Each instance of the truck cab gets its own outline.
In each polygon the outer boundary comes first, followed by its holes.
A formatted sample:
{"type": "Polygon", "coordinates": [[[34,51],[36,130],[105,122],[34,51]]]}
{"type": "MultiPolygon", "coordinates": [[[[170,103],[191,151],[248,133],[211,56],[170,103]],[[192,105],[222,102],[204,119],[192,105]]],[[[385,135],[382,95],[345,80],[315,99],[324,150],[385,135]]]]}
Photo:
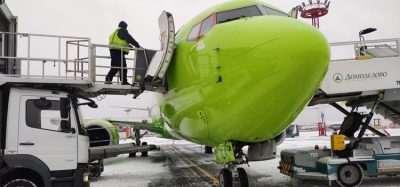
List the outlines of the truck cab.
{"type": "Polygon", "coordinates": [[[1,147],[0,162],[0,182],[1,186],[88,186],[88,175],[89,139],[85,131],[82,127],[82,119],[79,109],[80,105],[87,104],[94,107],[94,102],[89,99],[89,102],[79,103],[78,98],[82,99],[80,96],[67,93],[59,90],[12,87],[8,87],[2,86],[0,90],[0,105],[1,109],[0,120],[0,143],[1,147]]]}

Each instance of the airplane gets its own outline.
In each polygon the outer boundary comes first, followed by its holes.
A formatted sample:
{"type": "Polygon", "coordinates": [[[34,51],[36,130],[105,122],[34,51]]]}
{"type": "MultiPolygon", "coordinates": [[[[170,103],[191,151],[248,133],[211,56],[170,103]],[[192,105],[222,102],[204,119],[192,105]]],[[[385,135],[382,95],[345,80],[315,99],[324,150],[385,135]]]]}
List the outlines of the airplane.
{"type": "Polygon", "coordinates": [[[159,104],[152,111],[152,117],[151,128],[168,138],[178,138],[215,148],[216,162],[224,165],[220,172],[219,178],[221,186],[232,186],[235,181],[239,181],[241,186],[248,186],[248,179],[245,170],[237,166],[253,161],[275,159],[276,147],[285,139],[285,130],[294,120],[308,103],[318,88],[327,71],[330,55],[330,50],[328,42],[321,32],[307,23],[294,19],[279,9],[262,1],[254,0],[234,0],[217,5],[202,12],[186,24],[176,33],[175,40],[176,48],[166,74],[167,92],[158,98],[159,104]],[[244,146],[248,146],[247,154],[242,151],[244,146]]]}
{"type": "Polygon", "coordinates": [[[341,127],[342,123],[343,122],[338,121],[336,122],[326,122],[326,124],[330,130],[331,129],[333,131],[339,131],[341,127]]]}

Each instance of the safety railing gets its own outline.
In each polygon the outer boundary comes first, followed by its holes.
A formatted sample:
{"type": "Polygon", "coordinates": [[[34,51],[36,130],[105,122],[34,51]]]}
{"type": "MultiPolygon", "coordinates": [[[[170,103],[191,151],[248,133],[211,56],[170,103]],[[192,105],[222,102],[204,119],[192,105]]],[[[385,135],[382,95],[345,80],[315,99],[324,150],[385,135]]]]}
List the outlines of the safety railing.
{"type": "MultiPolygon", "coordinates": [[[[19,41],[14,44],[7,43],[6,40],[1,40],[0,59],[6,63],[14,64],[14,68],[19,70],[18,73],[0,74],[0,77],[14,78],[20,82],[30,79],[42,79],[41,82],[45,82],[49,79],[55,80],[59,83],[77,83],[92,84],[105,83],[105,78],[109,70],[113,68],[120,70],[114,77],[113,83],[117,85],[121,84],[119,72],[126,70],[128,71],[127,76],[129,82],[134,84],[136,81],[135,76],[138,71],[146,71],[146,69],[140,69],[136,68],[136,55],[138,51],[143,51],[144,55],[146,50],[142,49],[129,48],[131,52],[129,55],[124,55],[121,51],[121,63],[125,57],[127,66],[125,68],[122,62],[118,67],[111,65],[110,50],[110,45],[92,44],[89,38],[65,36],[21,33],[16,33],[0,32],[0,36],[3,38],[12,36],[19,41]],[[17,55],[10,55],[5,51],[9,45],[17,45],[17,55]],[[18,65],[15,67],[15,61],[18,61],[18,65]]],[[[114,49],[123,48],[113,46],[114,49]]],[[[146,57],[145,64],[149,63],[146,57]]]]}
{"type": "Polygon", "coordinates": [[[7,43],[6,40],[1,40],[1,53],[0,58],[7,63],[13,63],[14,69],[18,69],[20,73],[16,74],[5,74],[1,76],[20,78],[30,78],[53,79],[59,79],[60,81],[73,79],[88,80],[88,76],[83,76],[77,77],[71,76],[67,73],[66,68],[68,64],[89,63],[90,59],[89,55],[91,50],[88,48],[85,50],[79,49],[81,54],[86,54],[87,58],[85,59],[81,59],[76,56],[68,58],[66,51],[70,50],[68,45],[63,46],[63,43],[67,43],[71,40],[78,41],[81,43],[85,43],[86,46],[90,46],[91,42],[89,38],[65,36],[49,35],[40,34],[18,33],[0,32],[1,38],[12,37],[16,39],[15,43],[7,43]],[[17,53],[13,55],[8,55],[6,51],[10,45],[17,45],[17,53]],[[17,66],[14,61],[19,61],[17,66]]]}
{"type": "MultiPolygon", "coordinates": [[[[144,49],[130,48],[129,47],[130,53],[125,56],[121,50],[119,62],[120,60],[120,66],[112,66],[111,61],[111,56],[109,50],[111,46],[107,45],[97,44],[92,44],[91,48],[92,54],[92,63],[93,67],[92,67],[94,71],[92,79],[94,83],[104,83],[108,72],[110,70],[113,68],[118,69],[118,74],[114,76],[114,79],[109,83],[118,85],[122,83],[121,77],[120,73],[124,70],[128,70],[126,75],[128,82],[133,84],[137,83],[136,79],[135,79],[137,71],[146,71],[146,69],[136,68],[137,58],[137,51],[145,51],[144,49]],[[126,62],[126,67],[124,67],[123,60],[124,58],[126,62]]],[[[121,48],[121,49],[126,47],[117,47],[114,46],[111,48],[116,49],[121,48]]],[[[146,63],[149,63],[146,57],[146,63]]]]}
{"type": "Polygon", "coordinates": [[[392,39],[372,40],[361,41],[343,42],[331,43],[331,61],[359,60],[375,58],[398,57],[400,57],[400,38],[392,39]]]}

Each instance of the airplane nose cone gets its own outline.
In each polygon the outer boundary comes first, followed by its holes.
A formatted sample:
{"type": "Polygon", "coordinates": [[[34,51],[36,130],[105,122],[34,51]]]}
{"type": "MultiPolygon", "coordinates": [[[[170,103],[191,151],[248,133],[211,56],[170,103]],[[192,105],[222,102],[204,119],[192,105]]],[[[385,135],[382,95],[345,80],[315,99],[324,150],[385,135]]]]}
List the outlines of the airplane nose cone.
{"type": "Polygon", "coordinates": [[[255,17],[244,20],[240,28],[236,29],[231,42],[230,64],[236,87],[243,104],[253,115],[262,121],[265,119],[278,119],[274,121],[263,122],[267,123],[282,123],[282,121],[289,123],[294,119],[303,108],[317,89],[327,70],[330,56],[329,44],[323,35],[315,28],[303,22],[293,19],[285,17],[267,16],[255,17]]]}

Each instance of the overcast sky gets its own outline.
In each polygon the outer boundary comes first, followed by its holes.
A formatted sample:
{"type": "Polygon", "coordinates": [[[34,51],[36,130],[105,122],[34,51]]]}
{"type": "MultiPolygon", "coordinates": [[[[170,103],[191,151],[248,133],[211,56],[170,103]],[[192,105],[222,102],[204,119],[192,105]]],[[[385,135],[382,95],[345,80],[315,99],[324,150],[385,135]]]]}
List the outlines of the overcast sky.
{"type": "MultiPolygon", "coordinates": [[[[18,28],[19,32],[75,36],[90,37],[93,43],[107,44],[109,36],[117,26],[118,22],[124,19],[128,24],[128,30],[139,43],[146,48],[159,48],[159,41],[158,18],[163,9],[173,14],[177,30],[189,20],[202,11],[216,4],[227,1],[225,0],[5,0],[14,15],[18,16],[18,28]]],[[[362,29],[369,27],[377,27],[378,31],[367,36],[366,39],[400,38],[400,0],[386,0],[382,1],[374,0],[332,0],[329,14],[320,20],[321,30],[330,42],[349,41],[358,40],[358,32],[362,29]]],[[[110,108],[112,106],[148,107],[153,102],[151,94],[145,94],[134,100],[129,96],[109,96],[99,104],[99,110],[85,110],[85,117],[97,118],[106,117],[126,117],[126,113],[122,109],[110,108]]],[[[264,0],[286,12],[304,1],[298,0],[264,0]]],[[[295,121],[301,124],[312,123],[318,120],[318,109],[308,109],[295,121]]],[[[333,109],[322,107],[327,121],[341,121],[342,116],[333,109]]],[[[134,116],[145,116],[146,113],[137,112],[134,116]]],[[[304,20],[310,24],[311,20],[304,20]]]]}

